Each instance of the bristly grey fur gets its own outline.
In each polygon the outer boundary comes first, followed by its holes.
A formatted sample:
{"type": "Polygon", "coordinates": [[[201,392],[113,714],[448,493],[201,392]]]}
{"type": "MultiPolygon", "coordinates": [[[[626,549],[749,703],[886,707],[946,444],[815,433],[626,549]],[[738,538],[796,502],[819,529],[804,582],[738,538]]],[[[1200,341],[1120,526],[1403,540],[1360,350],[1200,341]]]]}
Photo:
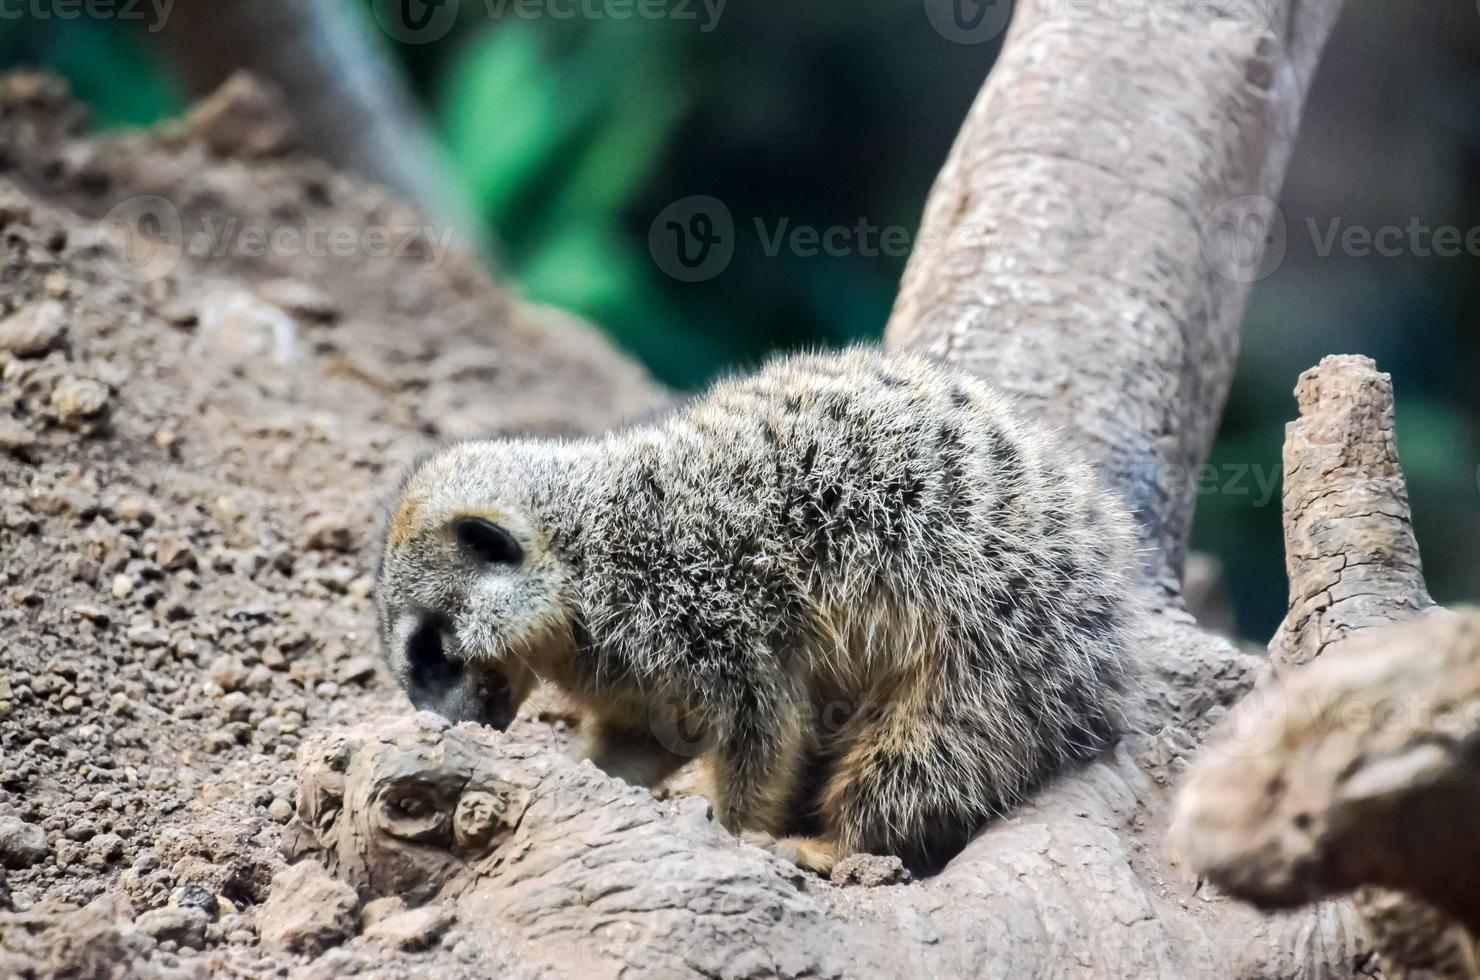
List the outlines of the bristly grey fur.
{"type": "Polygon", "coordinates": [[[452,656],[483,671],[526,667],[555,681],[618,728],[659,703],[672,707],[713,744],[719,815],[734,829],[781,833],[812,819],[845,850],[899,854],[918,864],[948,856],[971,831],[1063,764],[1104,747],[1125,724],[1137,603],[1130,579],[1132,537],[1122,504],[1048,432],[1018,417],[1007,399],[980,381],[921,358],[858,350],[777,360],[753,376],[725,381],[670,416],[589,441],[477,440],[448,447],[424,462],[407,482],[382,563],[377,597],[392,668],[407,682],[398,624],[444,619],[452,656]],[[448,522],[466,513],[492,514],[526,549],[524,566],[490,571],[469,566],[447,539],[448,522]],[[780,826],[763,798],[781,791],[788,814],[780,826]]]}

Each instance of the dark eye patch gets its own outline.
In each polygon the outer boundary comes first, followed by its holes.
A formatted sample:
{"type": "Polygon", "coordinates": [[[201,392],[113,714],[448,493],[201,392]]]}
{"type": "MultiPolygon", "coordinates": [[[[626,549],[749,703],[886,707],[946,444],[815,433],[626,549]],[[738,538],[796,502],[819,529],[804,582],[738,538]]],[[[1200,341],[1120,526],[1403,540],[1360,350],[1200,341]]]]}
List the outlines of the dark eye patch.
{"type": "Polygon", "coordinates": [[[455,540],[463,550],[488,564],[517,565],[523,560],[523,551],[520,545],[506,529],[488,519],[473,517],[466,517],[453,520],[452,529],[455,540]]]}

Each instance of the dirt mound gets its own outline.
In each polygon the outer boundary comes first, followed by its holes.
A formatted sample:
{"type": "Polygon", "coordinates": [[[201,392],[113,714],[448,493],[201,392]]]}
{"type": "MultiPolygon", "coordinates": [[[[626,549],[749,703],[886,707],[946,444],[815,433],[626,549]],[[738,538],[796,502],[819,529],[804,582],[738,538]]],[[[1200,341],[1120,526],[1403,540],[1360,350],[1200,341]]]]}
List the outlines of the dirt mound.
{"type": "MultiPolygon", "coordinates": [[[[483,431],[590,432],[660,403],[657,387],[585,326],[514,299],[451,245],[457,230],[430,228],[378,190],[293,154],[291,126],[268,92],[237,82],[182,121],[147,133],[91,137],[59,82],[34,75],[0,80],[0,737],[0,975],[262,975],[306,961],[259,944],[257,915],[282,862],[282,827],[294,809],[293,759],[306,728],[402,710],[399,697],[375,663],[371,590],[375,529],[401,468],[436,439],[483,431]]],[[[331,974],[370,964],[383,976],[435,968],[447,976],[488,974],[496,966],[453,925],[393,953],[371,936],[355,939],[314,966],[331,974]]]]}

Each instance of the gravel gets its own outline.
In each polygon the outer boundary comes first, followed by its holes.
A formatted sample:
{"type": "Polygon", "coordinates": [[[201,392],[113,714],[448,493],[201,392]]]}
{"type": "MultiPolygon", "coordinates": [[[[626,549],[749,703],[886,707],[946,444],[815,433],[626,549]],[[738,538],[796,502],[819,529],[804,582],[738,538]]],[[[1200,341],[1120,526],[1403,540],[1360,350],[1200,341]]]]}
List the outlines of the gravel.
{"type": "MultiPolygon", "coordinates": [[[[657,406],[658,392],[595,337],[565,328],[514,327],[515,301],[489,284],[475,264],[452,254],[440,266],[396,257],[186,255],[165,278],[135,275],[102,215],[139,194],[171,199],[189,224],[358,226],[415,219],[381,193],[306,160],[219,160],[185,124],[160,133],[81,137],[81,114],[55,82],[32,76],[0,80],[0,141],[10,149],[0,194],[0,532],[0,864],[6,869],[0,905],[26,911],[25,929],[0,919],[0,975],[91,975],[93,950],[129,975],[287,976],[326,942],[364,944],[351,895],[321,880],[322,900],[308,910],[281,856],[294,825],[296,750],[311,729],[409,709],[377,665],[372,589],[376,527],[404,466],[437,439],[491,431],[578,434],[657,406]],[[208,320],[225,303],[246,314],[288,317],[292,349],[213,346],[208,320]]],[[[489,975],[491,966],[438,949],[415,954],[446,978],[489,975]]],[[[399,944],[379,943],[356,968],[405,977],[399,944]]]]}

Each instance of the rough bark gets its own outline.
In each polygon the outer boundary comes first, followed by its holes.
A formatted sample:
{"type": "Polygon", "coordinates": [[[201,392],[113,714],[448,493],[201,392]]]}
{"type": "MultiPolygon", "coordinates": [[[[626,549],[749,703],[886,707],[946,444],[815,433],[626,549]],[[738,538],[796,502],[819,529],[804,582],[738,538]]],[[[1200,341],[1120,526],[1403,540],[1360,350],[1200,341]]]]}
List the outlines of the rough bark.
{"type": "Polygon", "coordinates": [[[1286,907],[1376,884],[1410,891],[1472,927],[1480,926],[1480,893],[1474,889],[1471,871],[1480,855],[1472,820],[1480,802],[1480,767],[1471,748],[1480,738],[1480,613],[1450,614],[1436,611],[1415,623],[1373,630],[1329,648],[1321,659],[1254,693],[1262,717],[1238,739],[1225,739],[1211,747],[1184,788],[1175,837],[1195,867],[1230,893],[1268,907],[1286,907]]]}
{"type": "Polygon", "coordinates": [[[936,183],[887,333],[888,342],[934,352],[991,379],[1078,436],[1139,514],[1162,587],[1177,592],[1194,501],[1192,469],[1204,460],[1219,421],[1238,345],[1238,329],[1250,280],[1258,276],[1262,241],[1244,241],[1251,229],[1277,239],[1283,229],[1267,221],[1291,154],[1305,92],[1341,3],[1322,0],[1087,5],[1033,0],[1018,5],[1004,49],[936,183]]]}
{"type": "Polygon", "coordinates": [[[1407,492],[1394,441],[1392,380],[1367,357],[1330,357],[1302,376],[1295,391],[1301,417],[1289,425],[1284,453],[1284,521],[1287,571],[1290,583],[1290,611],[1270,648],[1273,661],[1282,668],[1316,659],[1329,643],[1362,628],[1407,620],[1431,605],[1412,528],[1407,492]]]}
{"type": "Polygon", "coordinates": [[[487,252],[488,244],[480,217],[458,184],[403,77],[374,34],[372,25],[346,4],[298,0],[192,0],[178,5],[159,37],[194,97],[215,93],[232,74],[244,70],[282,90],[292,108],[305,151],[386,188],[440,227],[454,229],[463,246],[487,252]]]}
{"type": "Polygon", "coordinates": [[[1232,894],[1267,908],[1284,908],[1352,891],[1390,976],[1474,976],[1477,970],[1474,939],[1456,920],[1474,930],[1480,908],[1468,871],[1477,855],[1469,826],[1480,796],[1480,777],[1472,747],[1480,737],[1480,613],[1455,615],[1433,608],[1424,583],[1393,433],[1393,394],[1390,379],[1365,357],[1330,357],[1302,377],[1296,391],[1301,417],[1288,428],[1286,447],[1285,528],[1290,586],[1290,613],[1272,645],[1281,676],[1269,678],[1234,710],[1234,721],[1205,752],[1179,797],[1174,835],[1177,849],[1201,875],[1232,894]],[[1404,889],[1406,894],[1362,886],[1404,889]]]}
{"type": "Polygon", "coordinates": [[[1060,777],[1012,815],[990,825],[937,877],[863,890],[816,881],[719,833],[700,804],[659,804],[593,771],[492,733],[399,725],[324,736],[321,757],[305,760],[300,814],[346,876],[367,894],[404,886],[459,907],[531,973],[616,972],[631,966],[659,975],[1346,976],[1366,970],[1365,934],[1347,902],[1274,916],[1202,892],[1162,851],[1171,786],[1205,727],[1250,686],[1259,662],[1195,628],[1180,604],[1180,572],[1194,498],[1188,471],[1204,458],[1230,377],[1247,278],[1204,248],[1205,228],[1225,220],[1226,202],[1276,194],[1289,155],[1306,86],[1339,5],[1333,0],[1294,0],[1261,11],[1167,4],[1137,15],[1118,5],[1025,5],[933,193],[887,337],[889,344],[933,352],[1012,390],[1079,441],[1138,512],[1149,551],[1154,610],[1146,629],[1148,735],[1129,738],[1110,756],[1060,777]],[[470,791],[492,811],[519,811],[473,849],[458,843],[458,814],[470,791]],[[384,813],[385,801],[411,795],[410,819],[384,813]]]}

